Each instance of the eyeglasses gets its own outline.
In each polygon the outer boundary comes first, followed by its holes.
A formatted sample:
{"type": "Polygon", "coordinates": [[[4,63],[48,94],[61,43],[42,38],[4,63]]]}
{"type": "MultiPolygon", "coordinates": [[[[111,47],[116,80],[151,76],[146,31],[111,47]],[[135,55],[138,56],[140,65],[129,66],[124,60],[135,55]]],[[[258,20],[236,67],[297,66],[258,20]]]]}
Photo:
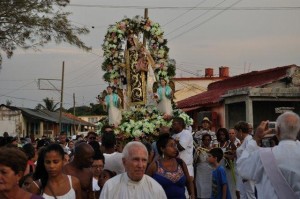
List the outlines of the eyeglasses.
{"type": "Polygon", "coordinates": [[[90,140],[96,140],[96,137],[89,137],[90,140]]]}
{"type": "Polygon", "coordinates": [[[102,165],[92,165],[92,168],[104,168],[104,166],[102,165]]]}

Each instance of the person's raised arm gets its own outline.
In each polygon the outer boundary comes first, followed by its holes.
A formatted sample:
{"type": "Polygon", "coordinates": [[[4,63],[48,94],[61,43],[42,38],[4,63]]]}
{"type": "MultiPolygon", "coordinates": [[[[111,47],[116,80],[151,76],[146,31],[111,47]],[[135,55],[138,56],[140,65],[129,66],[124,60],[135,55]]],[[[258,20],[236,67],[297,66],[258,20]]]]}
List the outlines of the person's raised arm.
{"type": "Polygon", "coordinates": [[[269,121],[262,121],[259,126],[258,126],[254,135],[254,138],[253,138],[256,142],[258,146],[259,146],[262,140],[266,135],[271,133],[272,131],[272,129],[269,129],[268,126],[269,121]]]}

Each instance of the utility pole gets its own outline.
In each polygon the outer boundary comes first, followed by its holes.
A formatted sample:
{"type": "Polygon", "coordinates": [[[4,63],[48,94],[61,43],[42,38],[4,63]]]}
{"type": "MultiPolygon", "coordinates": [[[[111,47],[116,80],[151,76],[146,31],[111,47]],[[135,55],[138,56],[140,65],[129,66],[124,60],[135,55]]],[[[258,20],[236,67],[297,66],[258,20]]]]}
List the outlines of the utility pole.
{"type": "Polygon", "coordinates": [[[62,71],[61,86],[61,95],[60,106],[59,121],[59,132],[61,132],[62,128],[62,112],[63,98],[64,82],[64,60],[63,62],[62,67],[62,71]]]}
{"type": "MultiPolygon", "coordinates": [[[[144,13],[144,19],[147,19],[148,17],[148,8],[145,8],[144,13]]],[[[143,46],[146,47],[146,37],[144,33],[143,36],[143,46]]]]}
{"type": "MultiPolygon", "coordinates": [[[[75,93],[73,93],[73,114],[75,117],[75,93]]],[[[74,135],[76,135],[76,130],[75,119],[74,117],[73,121],[74,135]]]]}

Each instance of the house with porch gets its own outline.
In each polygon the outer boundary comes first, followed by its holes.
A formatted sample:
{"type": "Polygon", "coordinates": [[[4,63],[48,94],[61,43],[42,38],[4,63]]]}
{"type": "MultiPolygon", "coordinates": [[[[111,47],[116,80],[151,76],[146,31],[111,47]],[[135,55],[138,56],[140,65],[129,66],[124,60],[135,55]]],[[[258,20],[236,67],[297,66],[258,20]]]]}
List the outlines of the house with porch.
{"type": "Polygon", "coordinates": [[[300,114],[300,67],[296,65],[290,65],[259,71],[254,71],[229,78],[209,84],[207,91],[178,102],[177,101],[177,106],[189,114],[194,120],[194,128],[198,127],[204,117],[209,117],[213,122],[212,127],[214,131],[221,127],[231,128],[239,121],[245,121],[251,123],[256,127],[262,120],[274,121],[279,115],[285,111],[293,111],[300,114]]]}
{"type": "Polygon", "coordinates": [[[61,131],[59,128],[60,119],[59,112],[53,112],[46,110],[33,109],[20,107],[8,106],[1,104],[0,107],[0,132],[8,132],[12,136],[18,136],[23,137],[28,136],[38,138],[44,135],[48,137],[53,137],[57,135],[62,131],[66,131],[68,135],[74,135],[78,132],[85,131],[86,129],[93,130],[95,129],[96,125],[85,121],[72,115],[73,114],[63,113],[61,119],[61,131]]]}

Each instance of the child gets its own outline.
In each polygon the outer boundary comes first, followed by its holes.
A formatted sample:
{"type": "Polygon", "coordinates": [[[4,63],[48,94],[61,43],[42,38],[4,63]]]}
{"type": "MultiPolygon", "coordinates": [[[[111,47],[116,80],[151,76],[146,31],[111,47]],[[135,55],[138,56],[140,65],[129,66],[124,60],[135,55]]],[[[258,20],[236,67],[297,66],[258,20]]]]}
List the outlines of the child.
{"type": "Polygon", "coordinates": [[[106,169],[104,169],[101,173],[98,180],[98,184],[100,188],[100,194],[101,192],[103,187],[106,181],[115,176],[116,176],[116,172],[106,169]]]}
{"type": "Polygon", "coordinates": [[[32,173],[30,173],[22,177],[20,181],[19,182],[19,186],[25,190],[25,191],[29,191],[30,184],[33,182],[32,173]]]}
{"type": "Polygon", "coordinates": [[[207,157],[208,162],[214,169],[212,173],[212,192],[211,199],[231,199],[231,195],[229,189],[226,174],[225,170],[220,164],[221,159],[222,161],[223,156],[223,152],[221,148],[214,148],[209,151],[208,158],[207,157]]]}

